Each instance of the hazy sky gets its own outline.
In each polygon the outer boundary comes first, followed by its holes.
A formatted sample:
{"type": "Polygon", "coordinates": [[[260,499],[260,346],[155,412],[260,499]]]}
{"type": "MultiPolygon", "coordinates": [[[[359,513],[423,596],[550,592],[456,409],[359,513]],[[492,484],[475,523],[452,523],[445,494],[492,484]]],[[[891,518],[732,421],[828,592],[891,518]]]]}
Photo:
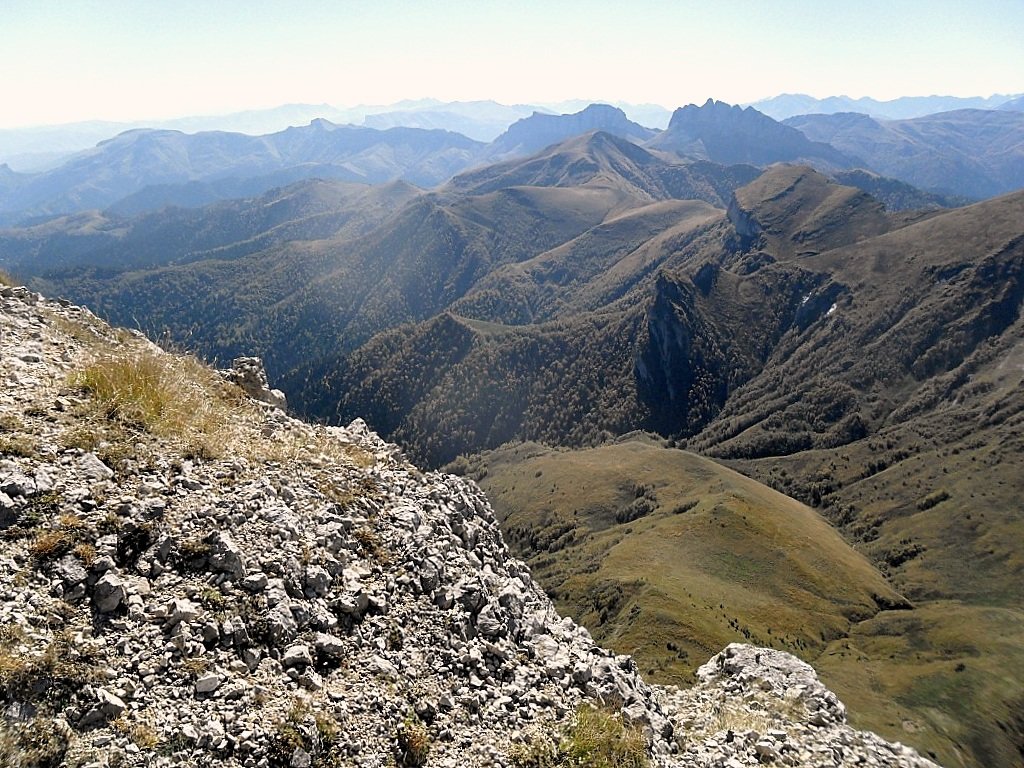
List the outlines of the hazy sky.
{"type": "Polygon", "coordinates": [[[291,0],[287,3],[247,0],[0,0],[0,127],[98,119],[128,120],[222,113],[298,101],[346,106],[431,96],[444,100],[494,99],[506,103],[534,103],[576,98],[658,103],[670,108],[712,97],[737,104],[786,92],[890,98],[902,95],[983,95],[1024,92],[1024,0],[815,0],[590,1],[560,0],[493,2],[486,0],[291,0]]]}

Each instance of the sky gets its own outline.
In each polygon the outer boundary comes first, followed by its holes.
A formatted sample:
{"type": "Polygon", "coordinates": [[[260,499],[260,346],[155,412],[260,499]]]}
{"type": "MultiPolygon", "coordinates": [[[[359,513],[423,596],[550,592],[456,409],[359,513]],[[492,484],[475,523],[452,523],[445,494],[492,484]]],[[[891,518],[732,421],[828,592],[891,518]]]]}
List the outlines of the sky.
{"type": "Polygon", "coordinates": [[[220,114],[292,103],[326,103],[340,107],[431,97],[446,101],[491,99],[508,104],[535,104],[573,99],[654,103],[671,108],[712,98],[742,104],[786,92],[889,99],[904,95],[984,96],[1024,92],[1024,0],[842,0],[686,0],[518,0],[509,3],[486,0],[171,0],[0,0],[0,128],[99,119],[126,121],[220,114]]]}

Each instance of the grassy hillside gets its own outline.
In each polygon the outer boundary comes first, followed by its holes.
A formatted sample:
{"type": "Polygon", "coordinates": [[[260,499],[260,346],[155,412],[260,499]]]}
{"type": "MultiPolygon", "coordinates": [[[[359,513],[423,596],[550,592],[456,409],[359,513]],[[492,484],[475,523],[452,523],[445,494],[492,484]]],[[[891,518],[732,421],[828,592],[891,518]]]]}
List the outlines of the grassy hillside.
{"type": "Polygon", "coordinates": [[[545,449],[536,444],[515,444],[484,455],[481,460],[487,471],[480,482],[496,505],[508,541],[522,554],[553,596],[602,640],[636,656],[641,666],[668,680],[682,681],[716,647],[739,638],[815,655],[829,640],[845,635],[852,623],[875,615],[880,607],[905,604],[864,556],[852,550],[822,517],[802,504],[699,455],[665,448],[650,439],[638,437],[614,444],[576,451],[545,449]]]}
{"type": "MultiPolygon", "coordinates": [[[[494,504],[509,542],[565,612],[587,625],[595,636],[620,652],[635,654],[642,669],[664,681],[683,681],[711,649],[727,642],[747,640],[787,650],[811,662],[854,713],[856,724],[918,747],[948,766],[1014,765],[1020,744],[1020,680],[1024,678],[1024,615],[1011,596],[1020,584],[1018,572],[1008,571],[989,601],[939,595],[941,580],[934,580],[930,595],[917,594],[912,605],[891,585],[903,583],[883,557],[878,570],[865,555],[878,555],[870,546],[853,548],[820,513],[708,459],[639,436],[611,445],[582,450],[551,449],[535,444],[513,444],[452,466],[477,477],[494,504]]],[[[955,544],[953,539],[926,551],[936,560],[968,572],[971,558],[948,557],[955,544]]],[[[889,560],[914,559],[914,539],[909,539],[889,560]]],[[[1003,552],[1014,550],[1021,531],[1003,541],[1003,552]]],[[[949,515],[931,515],[933,524],[949,515]]]]}

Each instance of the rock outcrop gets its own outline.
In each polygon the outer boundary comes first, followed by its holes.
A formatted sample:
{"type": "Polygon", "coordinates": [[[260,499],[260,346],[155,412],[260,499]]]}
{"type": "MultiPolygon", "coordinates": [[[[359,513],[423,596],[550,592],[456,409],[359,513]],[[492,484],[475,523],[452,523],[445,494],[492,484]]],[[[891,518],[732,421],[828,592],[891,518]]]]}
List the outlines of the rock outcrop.
{"type": "Polygon", "coordinates": [[[85,309],[45,300],[24,289],[3,288],[0,300],[0,554],[0,762],[6,765],[155,766],[486,766],[530,765],[528,755],[552,749],[580,707],[594,705],[643,735],[652,766],[832,765],[930,766],[913,751],[847,727],[843,707],[806,664],[777,651],[732,645],[701,669],[699,685],[688,691],[645,684],[631,658],[599,648],[585,629],[558,615],[524,565],[509,555],[487,501],[473,482],[418,470],[358,420],[345,428],[309,425],[201,379],[176,382],[227,404],[215,440],[180,439],[164,419],[156,429],[121,399],[97,403],[103,392],[82,372],[117,355],[154,354],[145,342],[101,324],[85,309]]]}
{"type": "Polygon", "coordinates": [[[231,369],[220,370],[221,375],[228,381],[237,385],[251,398],[285,410],[287,406],[286,396],[280,389],[270,389],[267,375],[262,360],[258,357],[238,357],[233,360],[231,369]]]}

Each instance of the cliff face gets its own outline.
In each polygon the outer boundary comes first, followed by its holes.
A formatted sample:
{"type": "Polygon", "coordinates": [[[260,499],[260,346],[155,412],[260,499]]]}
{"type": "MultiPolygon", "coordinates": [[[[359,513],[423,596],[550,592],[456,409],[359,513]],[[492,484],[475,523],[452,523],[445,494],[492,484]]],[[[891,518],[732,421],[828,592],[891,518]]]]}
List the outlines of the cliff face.
{"type": "Polygon", "coordinates": [[[487,501],[474,484],[451,476],[421,473],[358,421],[343,429],[300,423],[192,362],[165,354],[141,338],[108,328],[85,310],[4,286],[0,291],[0,687],[0,764],[26,766],[569,765],[597,765],[593,750],[608,749],[615,764],[674,766],[784,764],[931,766],[910,750],[847,727],[844,708],[806,665],[785,653],[732,645],[701,669],[698,685],[688,691],[648,686],[629,656],[616,656],[595,645],[587,630],[559,617],[524,565],[509,555],[487,501]],[[599,746],[579,738],[587,717],[604,717],[618,735],[599,746]]]}

